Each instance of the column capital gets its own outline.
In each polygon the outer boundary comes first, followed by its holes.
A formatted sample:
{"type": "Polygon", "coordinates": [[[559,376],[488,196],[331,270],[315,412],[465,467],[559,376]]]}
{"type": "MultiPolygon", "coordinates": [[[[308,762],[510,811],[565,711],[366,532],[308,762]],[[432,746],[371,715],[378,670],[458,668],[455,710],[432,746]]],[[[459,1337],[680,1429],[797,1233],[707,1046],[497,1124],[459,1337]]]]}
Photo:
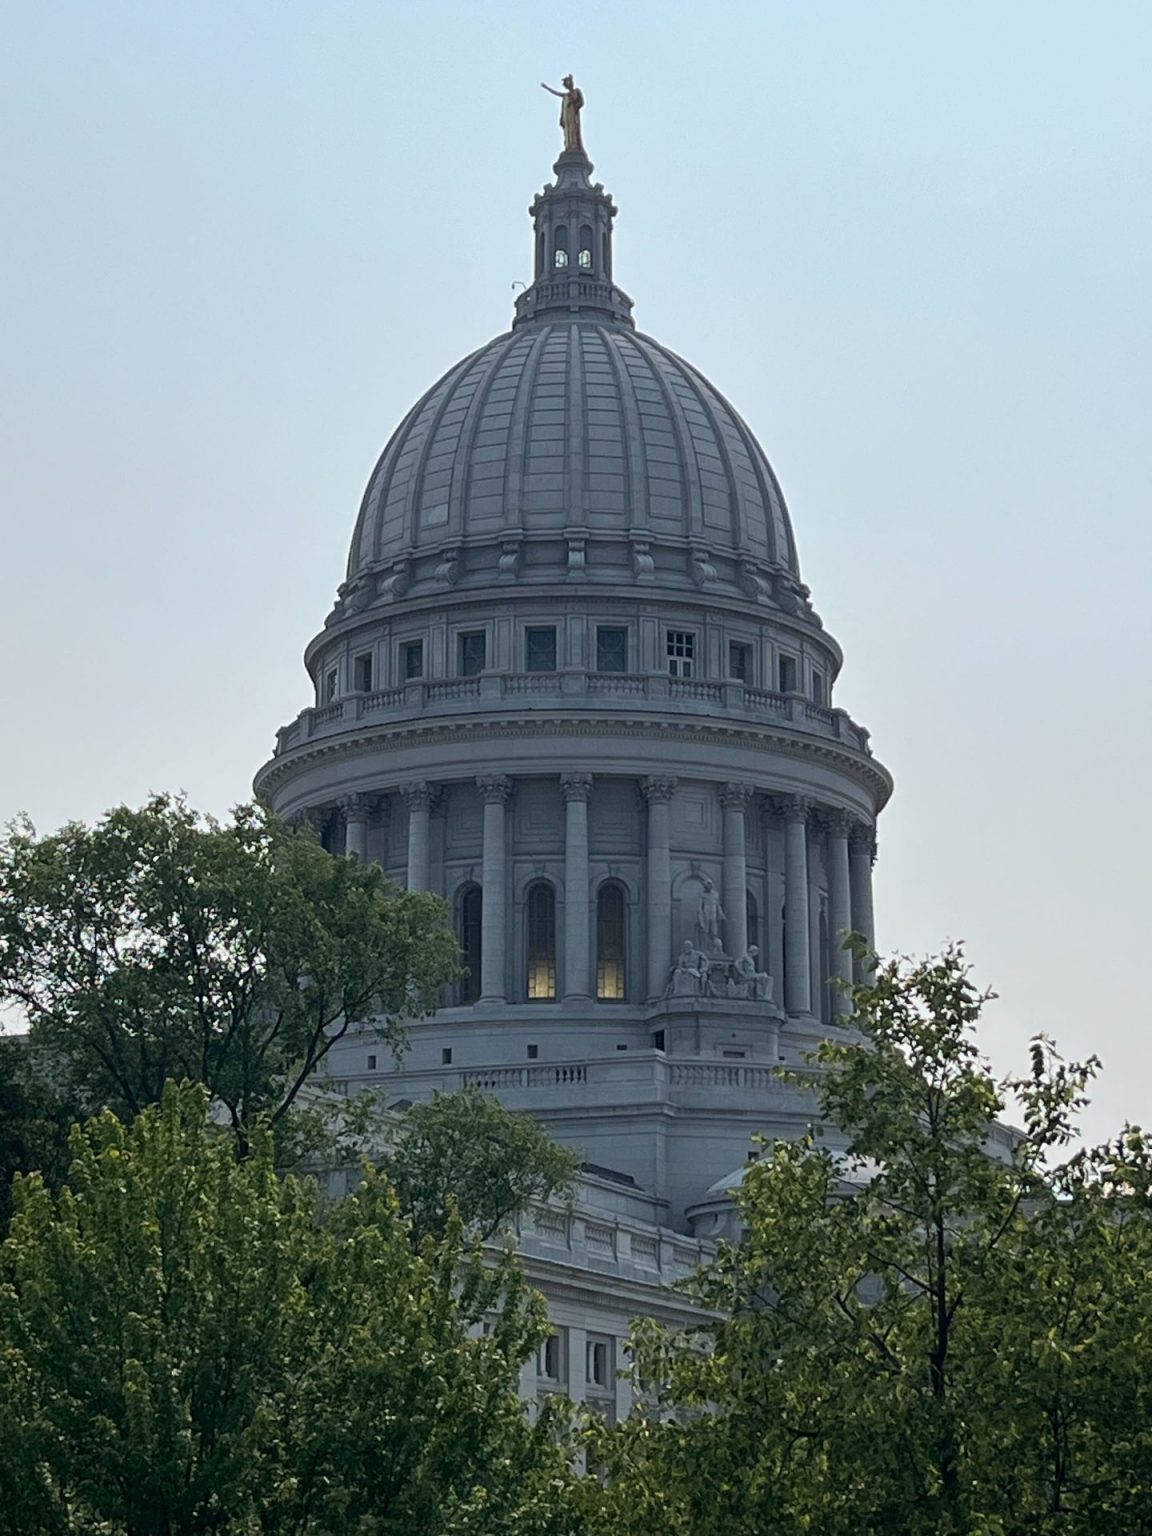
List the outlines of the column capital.
{"type": "Polygon", "coordinates": [[[851,850],[858,853],[867,853],[871,862],[876,858],[876,834],[873,825],[865,821],[854,820],[849,832],[849,842],[851,850]]]}
{"type": "Polygon", "coordinates": [[[375,808],[376,796],[365,793],[353,793],[341,797],[338,804],[346,819],[368,820],[375,808]]]}
{"type": "Polygon", "coordinates": [[[784,822],[807,822],[814,809],[814,802],[810,797],[797,794],[774,796],[770,803],[773,814],[784,822]]]}
{"type": "Polygon", "coordinates": [[[747,783],[739,782],[727,782],[720,788],[720,797],[722,805],[725,810],[744,810],[751,800],[753,793],[753,786],[747,783]]]}
{"type": "Polygon", "coordinates": [[[510,796],[512,789],[512,781],[507,775],[490,775],[478,776],[476,780],[477,789],[484,804],[494,804],[505,805],[510,796]]]}
{"type": "Polygon", "coordinates": [[[640,780],[640,791],[649,803],[669,803],[674,796],[678,781],[676,777],[649,776],[640,780]]]}
{"type": "Polygon", "coordinates": [[[587,802],[591,796],[593,784],[593,776],[587,773],[579,772],[561,774],[560,781],[562,795],[565,802],[587,802]]]}
{"type": "Polygon", "coordinates": [[[440,796],[440,787],[425,781],[412,781],[399,786],[399,792],[405,801],[410,813],[417,810],[430,811],[440,796]]]}
{"type": "Polygon", "coordinates": [[[831,837],[848,839],[854,822],[849,813],[840,809],[828,808],[821,816],[826,833],[831,837]]]}

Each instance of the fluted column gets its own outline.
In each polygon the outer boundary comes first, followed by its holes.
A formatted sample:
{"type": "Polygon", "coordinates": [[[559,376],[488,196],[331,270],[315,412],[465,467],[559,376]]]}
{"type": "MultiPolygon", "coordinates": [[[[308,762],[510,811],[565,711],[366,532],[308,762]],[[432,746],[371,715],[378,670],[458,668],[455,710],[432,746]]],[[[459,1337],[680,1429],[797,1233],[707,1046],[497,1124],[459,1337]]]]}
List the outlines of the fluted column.
{"type": "Polygon", "coordinates": [[[809,905],[807,843],[807,821],[811,802],[803,796],[789,796],[782,803],[781,808],[785,823],[785,1007],[790,1014],[811,1014],[811,988],[809,934],[809,905]]]}
{"type": "Polygon", "coordinates": [[[436,786],[418,780],[401,786],[400,791],[406,802],[408,814],[407,888],[412,891],[426,891],[429,887],[430,853],[430,819],[437,792],[436,786]]]}
{"type": "Polygon", "coordinates": [[[341,802],[345,823],[345,856],[355,856],[362,862],[366,858],[368,821],[372,806],[372,797],[364,794],[353,794],[344,798],[341,802]]]}
{"type": "Polygon", "coordinates": [[[725,914],[725,947],[729,955],[737,959],[748,950],[746,843],[745,811],[752,794],[752,786],[744,783],[728,783],[721,788],[720,796],[723,809],[723,903],[725,914]]]}
{"type": "MultiPolygon", "coordinates": [[[[870,954],[875,951],[875,940],[872,883],[872,870],[875,853],[875,836],[873,828],[866,823],[854,822],[849,838],[850,888],[853,929],[865,939],[870,954]]],[[[867,968],[862,961],[856,968],[856,980],[864,980],[867,968]]]]}
{"type": "Polygon", "coordinates": [[[561,789],[565,805],[565,949],[563,999],[586,1000],[590,997],[590,973],[591,969],[589,916],[590,898],[588,824],[588,806],[592,789],[592,775],[584,773],[569,773],[561,776],[561,789]]]}
{"type": "MultiPolygon", "coordinates": [[[[831,945],[831,973],[833,978],[851,984],[853,977],[853,963],[851,953],[843,948],[844,936],[853,929],[851,902],[848,840],[852,819],[844,812],[832,812],[827,819],[828,875],[829,883],[829,921],[831,945]]],[[[833,987],[833,1010],[838,1015],[848,1014],[851,1008],[850,999],[839,987],[833,987]]]]}
{"type": "Polygon", "coordinates": [[[660,997],[665,991],[672,962],[672,922],[670,832],[670,805],[677,783],[674,777],[648,777],[641,781],[641,790],[647,802],[647,844],[646,899],[648,957],[648,993],[651,998],[660,997]]]}
{"type": "Polygon", "coordinates": [[[506,806],[512,787],[512,781],[502,774],[479,777],[476,782],[483,804],[481,993],[479,1002],[506,1002],[505,940],[506,936],[505,892],[506,888],[506,806]]]}

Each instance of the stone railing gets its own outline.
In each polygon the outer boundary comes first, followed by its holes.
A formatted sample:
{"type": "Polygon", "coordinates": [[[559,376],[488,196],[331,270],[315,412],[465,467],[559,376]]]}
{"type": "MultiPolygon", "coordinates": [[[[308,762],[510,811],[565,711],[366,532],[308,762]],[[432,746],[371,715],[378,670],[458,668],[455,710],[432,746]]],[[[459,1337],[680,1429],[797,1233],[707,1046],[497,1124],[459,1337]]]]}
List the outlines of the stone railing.
{"type": "Polygon", "coordinates": [[[643,1230],[630,1220],[549,1205],[533,1208],[516,1223],[520,1252],[525,1257],[582,1264],[589,1259],[599,1267],[642,1272],[635,1278],[665,1285],[674,1283],[714,1257],[715,1249],[710,1243],[664,1230],[643,1230]]]}
{"type": "Polygon", "coordinates": [[[571,672],[490,673],[472,677],[412,682],[401,687],[348,695],[321,707],[308,709],[277,733],[276,756],[320,737],[353,730],[365,723],[399,721],[427,714],[464,714],[498,712],[529,695],[560,710],[611,708],[613,701],[633,710],[640,700],[659,710],[694,716],[716,713],[753,721],[767,721],[834,740],[853,750],[870,755],[869,734],[840,709],[818,705],[802,696],[749,687],[741,683],[672,678],[662,674],[571,672]]]}

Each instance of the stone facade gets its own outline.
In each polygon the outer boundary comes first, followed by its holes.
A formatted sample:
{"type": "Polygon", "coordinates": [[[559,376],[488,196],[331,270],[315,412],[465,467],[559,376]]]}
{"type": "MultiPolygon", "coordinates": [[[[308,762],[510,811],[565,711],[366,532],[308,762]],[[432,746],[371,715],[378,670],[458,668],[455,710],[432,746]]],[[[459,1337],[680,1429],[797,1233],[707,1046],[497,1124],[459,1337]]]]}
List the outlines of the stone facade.
{"type": "MultiPolygon", "coordinates": [[[[588,1389],[572,1358],[600,1371],[587,1340],[617,1344],[631,1312],[677,1309],[661,1292],[679,1252],[731,1230],[730,1186],[758,1133],[793,1137],[808,1124],[807,1102],[773,1073],[842,1027],[835,979],[850,980],[852,963],[836,936],[851,927],[872,938],[871,876],[877,818],[892,788],[863,728],[832,702],[842,655],[811,606],[780,485],[748,428],[706,379],[633,326],[630,301],[611,279],[612,206],[583,155],[564,154],[535,204],[537,281],[518,301],[514,328],[463,360],[421,399],[393,436],[369,482],[336,605],[306,655],[315,701],[281,731],[255,786],[283,817],[310,821],[333,851],[378,861],[396,883],[442,894],[452,912],[470,974],[435,1016],[415,1025],[405,1061],[394,1063],[368,1032],[349,1036],[330,1057],[337,1089],[388,1086],[394,1103],[472,1082],[540,1119],[594,1168],[560,1250],[548,1228],[525,1227],[523,1249],[564,1323],[565,1386],[588,1389]]],[[[559,1384],[541,1365],[541,1391],[559,1384]]]]}

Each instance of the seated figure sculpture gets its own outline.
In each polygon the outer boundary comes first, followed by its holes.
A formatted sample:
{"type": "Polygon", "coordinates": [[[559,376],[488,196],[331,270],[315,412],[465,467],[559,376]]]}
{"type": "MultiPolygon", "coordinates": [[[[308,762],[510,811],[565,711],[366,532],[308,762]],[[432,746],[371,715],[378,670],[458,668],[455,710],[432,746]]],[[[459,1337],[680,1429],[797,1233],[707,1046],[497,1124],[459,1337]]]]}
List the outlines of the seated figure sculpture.
{"type": "Polygon", "coordinates": [[[751,946],[745,954],[737,959],[734,964],[737,985],[745,989],[744,994],[751,999],[772,1002],[773,980],[770,974],[759,970],[757,966],[758,950],[756,946],[751,946]]]}
{"type": "Polygon", "coordinates": [[[690,939],[686,939],[678,956],[670,978],[670,992],[672,996],[701,996],[705,990],[708,978],[709,964],[707,956],[695,947],[690,939]]]}

